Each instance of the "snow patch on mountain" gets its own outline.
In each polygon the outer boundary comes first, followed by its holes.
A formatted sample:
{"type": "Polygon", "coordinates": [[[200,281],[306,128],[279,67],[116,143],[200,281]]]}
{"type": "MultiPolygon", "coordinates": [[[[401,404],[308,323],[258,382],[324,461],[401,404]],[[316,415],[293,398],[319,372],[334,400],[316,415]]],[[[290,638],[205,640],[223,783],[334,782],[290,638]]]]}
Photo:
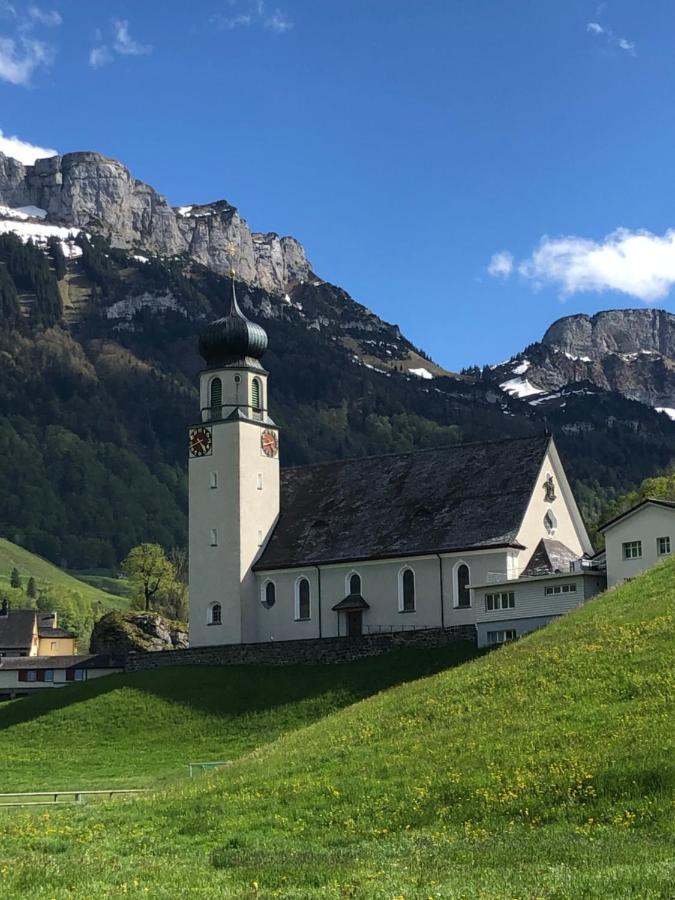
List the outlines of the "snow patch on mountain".
{"type": "Polygon", "coordinates": [[[409,374],[415,375],[417,377],[424,379],[433,379],[434,375],[425,368],[423,366],[418,368],[412,368],[408,369],[409,374]]]}

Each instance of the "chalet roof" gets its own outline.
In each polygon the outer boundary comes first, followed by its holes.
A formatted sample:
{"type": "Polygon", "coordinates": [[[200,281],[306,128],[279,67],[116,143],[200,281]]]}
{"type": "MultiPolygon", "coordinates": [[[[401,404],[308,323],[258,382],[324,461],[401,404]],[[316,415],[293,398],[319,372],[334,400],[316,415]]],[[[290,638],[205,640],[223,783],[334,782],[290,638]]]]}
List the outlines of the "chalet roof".
{"type": "Polygon", "coordinates": [[[617,524],[625,518],[637,512],[647,505],[653,505],[669,509],[675,510],[675,502],[653,498],[647,498],[641,502],[599,526],[599,531],[603,532],[617,524]]]}
{"type": "Polygon", "coordinates": [[[36,614],[34,610],[26,609],[10,609],[4,614],[0,615],[0,648],[30,648],[32,641],[36,614]]]}
{"type": "Polygon", "coordinates": [[[551,439],[548,434],[502,441],[459,445],[438,449],[364,458],[284,469],[281,478],[281,513],[275,529],[255,569],[266,570],[350,561],[399,557],[517,545],[515,540],[551,439]]]}
{"type": "Polygon", "coordinates": [[[520,577],[530,577],[558,573],[570,573],[570,563],[578,559],[580,555],[575,553],[564,544],[558,541],[549,539],[541,539],[520,577]]]}
{"type": "Polygon", "coordinates": [[[38,635],[42,638],[77,638],[76,634],[66,629],[59,627],[47,627],[38,625],[38,635]]]}
{"type": "Polygon", "coordinates": [[[122,665],[116,665],[114,660],[108,655],[100,654],[96,655],[83,655],[17,657],[0,657],[0,670],[58,669],[83,668],[122,668],[122,665]]]}

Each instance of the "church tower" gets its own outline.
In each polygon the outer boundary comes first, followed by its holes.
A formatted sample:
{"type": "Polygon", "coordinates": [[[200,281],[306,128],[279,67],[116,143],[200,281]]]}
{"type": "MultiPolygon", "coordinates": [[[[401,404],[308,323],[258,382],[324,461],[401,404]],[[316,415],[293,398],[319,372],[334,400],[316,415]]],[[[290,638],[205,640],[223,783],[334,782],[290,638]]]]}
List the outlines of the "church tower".
{"type": "Polygon", "coordinates": [[[265,545],[277,521],[279,510],[279,452],[278,429],[267,413],[267,374],[260,361],[267,346],[267,335],[261,326],[248,320],[238,305],[233,274],[227,315],[209,324],[200,336],[199,350],[207,365],[200,375],[200,419],[189,430],[189,526],[190,646],[238,643],[248,640],[248,624],[255,620],[256,586],[252,566],[265,545]]]}

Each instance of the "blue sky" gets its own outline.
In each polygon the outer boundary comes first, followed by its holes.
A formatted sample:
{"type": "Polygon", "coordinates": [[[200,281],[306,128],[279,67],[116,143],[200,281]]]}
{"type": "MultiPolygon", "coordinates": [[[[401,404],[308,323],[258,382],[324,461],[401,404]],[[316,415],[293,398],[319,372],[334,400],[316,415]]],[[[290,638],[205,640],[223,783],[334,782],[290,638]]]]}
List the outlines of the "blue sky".
{"type": "Polygon", "coordinates": [[[617,307],[672,306],[675,276],[675,208],[672,173],[675,156],[675,6],[671,0],[608,0],[363,0],[143,0],[0,1],[0,129],[5,136],[63,152],[91,148],[119,159],[177,205],[225,198],[236,205],[254,229],[292,234],[302,241],[319,276],[345,287],[355,298],[391,321],[448,368],[499,361],[537,339],[558,316],[617,307]]]}

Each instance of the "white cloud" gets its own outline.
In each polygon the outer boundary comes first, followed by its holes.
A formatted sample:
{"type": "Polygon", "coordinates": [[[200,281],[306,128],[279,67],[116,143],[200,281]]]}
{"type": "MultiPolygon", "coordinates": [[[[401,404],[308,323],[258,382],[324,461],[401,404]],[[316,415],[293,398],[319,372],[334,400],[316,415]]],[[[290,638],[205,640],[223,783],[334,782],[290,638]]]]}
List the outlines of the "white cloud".
{"type": "Polygon", "coordinates": [[[614,33],[613,29],[596,21],[589,21],[586,27],[587,32],[592,34],[601,39],[610,47],[618,48],[632,56],[636,56],[635,47],[635,43],[614,33]]]}
{"type": "Polygon", "coordinates": [[[44,10],[35,6],[33,6],[28,9],[28,15],[34,22],[47,27],[54,27],[62,24],[62,18],[59,12],[54,10],[44,10]]]}
{"type": "Polygon", "coordinates": [[[129,24],[128,20],[116,20],[113,24],[115,35],[114,50],[121,55],[132,55],[134,56],[145,55],[151,52],[152,48],[150,45],[143,45],[131,37],[129,30],[129,24]]]}
{"type": "Polygon", "coordinates": [[[36,68],[49,65],[53,59],[53,50],[43,42],[26,37],[18,38],[0,37],[0,79],[18,86],[25,86],[29,84],[32,75],[36,68]]]}
{"type": "MultiPolygon", "coordinates": [[[[646,231],[630,231],[626,229],[618,229],[599,242],[575,236],[549,237],[545,236],[530,257],[518,265],[517,272],[538,287],[549,285],[557,286],[564,297],[583,292],[595,292],[616,291],[649,303],[664,299],[675,285],[675,229],[669,229],[662,237],[646,231]]],[[[499,276],[504,272],[491,272],[499,276]]]]}
{"type": "Polygon", "coordinates": [[[258,26],[273,31],[278,34],[286,33],[293,28],[293,23],[281,9],[275,8],[271,10],[267,7],[266,0],[228,0],[229,12],[213,16],[210,21],[223,30],[233,30],[240,27],[258,26]]]}
{"type": "Polygon", "coordinates": [[[35,160],[52,156],[57,155],[58,151],[33,145],[15,136],[7,137],[0,129],[0,152],[7,156],[13,157],[21,162],[25,165],[30,165],[34,164],[35,160]]]}
{"type": "Polygon", "coordinates": [[[115,54],[125,56],[139,56],[146,55],[152,52],[152,46],[140,43],[131,36],[128,20],[119,19],[112,22],[113,35],[110,43],[105,43],[103,34],[98,28],[95,33],[95,39],[97,43],[89,52],[89,65],[96,69],[103,67],[114,60],[115,54]]]}
{"type": "Polygon", "coordinates": [[[494,277],[502,277],[506,278],[511,275],[514,267],[514,259],[512,254],[508,251],[501,251],[493,255],[488,266],[488,273],[494,277]]]}
{"type": "Polygon", "coordinates": [[[89,56],[89,62],[90,66],[96,69],[101,67],[112,61],[112,54],[108,47],[103,45],[91,49],[89,56]]]}

